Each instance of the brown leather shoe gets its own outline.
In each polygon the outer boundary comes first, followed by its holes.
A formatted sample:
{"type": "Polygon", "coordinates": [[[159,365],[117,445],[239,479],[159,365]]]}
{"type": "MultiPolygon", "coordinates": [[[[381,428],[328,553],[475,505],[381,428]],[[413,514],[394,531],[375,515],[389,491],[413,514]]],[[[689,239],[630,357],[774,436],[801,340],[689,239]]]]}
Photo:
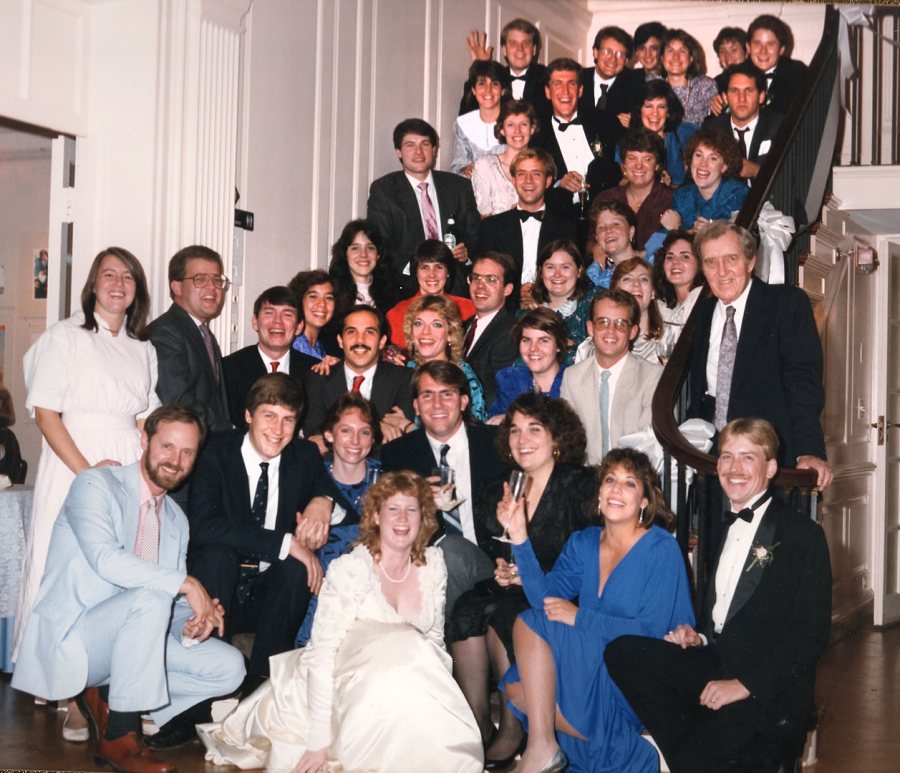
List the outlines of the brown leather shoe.
{"type": "Polygon", "coordinates": [[[86,688],[83,693],[77,698],[77,703],[94,730],[95,736],[98,740],[104,738],[108,724],[109,712],[109,707],[107,702],[103,700],[98,687],[86,688]]]}
{"type": "Polygon", "coordinates": [[[122,773],[175,773],[176,769],[175,765],[156,756],[144,745],[143,739],[138,733],[131,731],[125,735],[112,741],[102,737],[98,743],[95,758],[98,763],[105,763],[122,773]]]}

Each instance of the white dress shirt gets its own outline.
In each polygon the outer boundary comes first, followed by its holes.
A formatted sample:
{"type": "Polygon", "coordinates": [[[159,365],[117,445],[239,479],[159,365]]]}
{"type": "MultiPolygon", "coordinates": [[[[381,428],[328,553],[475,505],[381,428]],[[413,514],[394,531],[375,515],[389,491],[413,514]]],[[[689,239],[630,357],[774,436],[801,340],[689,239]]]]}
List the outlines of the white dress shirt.
{"type": "Polygon", "coordinates": [[[472,341],[468,351],[471,351],[475,346],[485,330],[502,307],[499,308],[487,313],[483,315],[478,314],[476,315],[477,323],[472,341]]]}
{"type": "Polygon", "coordinates": [[[289,374],[290,352],[290,347],[280,358],[274,359],[265,354],[261,347],[257,346],[259,353],[265,365],[267,374],[272,372],[272,362],[279,362],[277,372],[282,373],[289,374]]]}
{"type": "Polygon", "coordinates": [[[358,375],[364,376],[364,379],[360,386],[359,393],[368,400],[371,400],[371,396],[375,372],[379,363],[376,361],[368,370],[358,374],[353,371],[345,364],[343,365],[347,390],[351,392],[354,378],[358,375]]]}
{"type": "MultiPolygon", "coordinates": [[[[748,563],[749,552],[762,519],[772,501],[771,497],[755,510],[752,521],[747,522],[739,518],[728,528],[720,556],[715,578],[715,602],[712,613],[712,617],[715,633],[721,633],[739,581],[748,563]]],[[[764,492],[760,491],[747,501],[751,503],[755,502],[764,492]]]]}
{"type": "Polygon", "coordinates": [[[527,73],[528,67],[517,73],[510,68],[511,82],[511,92],[513,98],[519,100],[523,99],[525,84],[525,80],[517,80],[515,79],[520,76],[524,77],[527,73]]]}
{"type": "MultiPolygon", "coordinates": [[[[442,238],[442,223],[439,206],[437,192],[435,188],[433,175],[430,170],[428,176],[425,180],[420,180],[405,172],[404,173],[414,192],[418,205],[424,234],[428,237],[428,232],[423,207],[423,193],[418,187],[421,182],[428,182],[428,194],[434,208],[438,231],[438,239],[442,238]]],[[[402,273],[406,275],[410,275],[410,263],[408,262],[404,267],[402,273]]]]}
{"type": "Polygon", "coordinates": [[[759,119],[759,112],[755,117],[743,127],[738,127],[734,122],[733,117],[730,121],[730,124],[734,137],[740,145],[740,135],[737,130],[748,130],[743,136],[748,155],[759,119]]]}
{"type": "Polygon", "coordinates": [[[595,69],[593,74],[594,92],[594,105],[596,106],[602,95],[601,85],[603,84],[607,85],[607,96],[615,81],[617,76],[607,79],[600,76],[595,69]]]}
{"type": "MultiPolygon", "coordinates": [[[[523,250],[523,259],[521,279],[521,284],[534,282],[536,278],[536,265],[540,232],[543,222],[533,218],[528,218],[525,222],[520,222],[523,250]]],[[[545,205],[536,211],[545,211],[545,205]]],[[[521,212],[521,207],[517,205],[517,210],[521,212]]]]}
{"type": "MultiPolygon", "coordinates": [[[[577,172],[585,176],[590,163],[594,160],[594,156],[582,125],[568,126],[564,132],[559,130],[560,119],[554,115],[551,123],[568,172],[577,172]]],[[[572,117],[573,121],[577,116],[577,111],[572,117]]]]}
{"type": "MultiPolygon", "coordinates": [[[[253,447],[248,433],[244,438],[241,447],[241,453],[248,479],[251,507],[256,493],[256,488],[261,476],[261,462],[268,462],[267,476],[268,480],[268,494],[264,528],[268,530],[274,530],[276,525],[279,499],[279,481],[280,455],[267,460],[262,458],[253,447]]],[[[288,554],[292,535],[289,533],[284,536],[278,559],[283,560],[288,554]]],[[[259,565],[260,571],[264,571],[270,566],[268,562],[261,561],[259,565]]]]}
{"type": "Polygon", "coordinates": [[[455,498],[465,500],[457,507],[464,537],[473,544],[477,544],[474,525],[474,517],[472,503],[472,489],[468,438],[464,422],[454,435],[444,441],[436,440],[426,432],[427,439],[434,455],[436,467],[440,460],[440,447],[446,443],[450,446],[447,456],[447,463],[455,471],[455,498]]]}
{"type": "MultiPolygon", "coordinates": [[[[594,363],[595,365],[598,388],[598,395],[600,394],[601,378],[603,370],[608,370],[610,374],[608,381],[609,393],[609,406],[610,416],[607,416],[608,427],[611,422],[611,416],[613,408],[617,384],[625,365],[627,358],[627,353],[609,368],[603,368],[595,359],[594,363]]],[[[596,427],[597,431],[600,432],[600,427],[596,427]]],[[[610,449],[613,444],[610,443],[610,449]]]]}
{"type": "Polygon", "coordinates": [[[726,305],[734,306],[735,312],[734,319],[738,341],[741,333],[742,323],[748,296],[753,280],[751,279],[744,291],[736,300],[729,304],[725,304],[720,300],[716,303],[711,321],[708,354],[706,369],[707,392],[711,397],[716,397],[717,377],[721,340],[726,318],[726,305]]]}

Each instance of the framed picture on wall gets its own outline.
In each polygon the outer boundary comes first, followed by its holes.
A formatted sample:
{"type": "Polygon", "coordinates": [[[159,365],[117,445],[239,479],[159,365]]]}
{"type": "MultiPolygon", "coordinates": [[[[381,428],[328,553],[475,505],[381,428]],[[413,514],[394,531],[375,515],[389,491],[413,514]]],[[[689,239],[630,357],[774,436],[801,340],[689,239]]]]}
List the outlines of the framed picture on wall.
{"type": "Polygon", "coordinates": [[[36,300],[47,300],[48,253],[46,248],[32,250],[31,273],[33,280],[33,298],[36,300]]]}

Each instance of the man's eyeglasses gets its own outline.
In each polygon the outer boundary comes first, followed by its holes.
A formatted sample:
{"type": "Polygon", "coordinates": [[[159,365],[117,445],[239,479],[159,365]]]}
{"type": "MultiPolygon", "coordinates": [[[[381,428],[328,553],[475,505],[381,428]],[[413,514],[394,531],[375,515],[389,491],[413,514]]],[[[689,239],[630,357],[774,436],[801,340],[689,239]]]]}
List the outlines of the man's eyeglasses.
{"type": "Polygon", "coordinates": [[[627,57],[625,51],[614,49],[607,47],[599,49],[599,54],[604,57],[608,57],[612,56],[619,60],[623,60],[627,57]]]}
{"type": "Polygon", "coordinates": [[[630,320],[619,318],[612,319],[607,317],[598,317],[592,320],[592,323],[595,328],[605,329],[612,326],[618,331],[626,331],[631,325],[630,320]]]}
{"type": "Polygon", "coordinates": [[[204,274],[200,273],[189,277],[184,277],[182,281],[191,281],[196,288],[202,289],[208,287],[210,283],[217,289],[225,289],[230,285],[230,281],[225,275],[204,274]]]}
{"type": "Polygon", "coordinates": [[[501,280],[501,278],[495,275],[485,275],[473,273],[468,276],[468,282],[470,285],[482,282],[490,286],[496,286],[501,280]]]}

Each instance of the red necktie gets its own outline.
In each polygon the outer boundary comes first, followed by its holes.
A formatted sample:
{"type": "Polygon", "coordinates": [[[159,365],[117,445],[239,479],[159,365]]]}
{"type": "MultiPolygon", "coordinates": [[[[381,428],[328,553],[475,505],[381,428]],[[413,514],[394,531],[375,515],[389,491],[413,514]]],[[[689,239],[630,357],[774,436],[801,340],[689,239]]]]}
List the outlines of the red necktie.
{"type": "Polygon", "coordinates": [[[362,384],[366,377],[362,375],[356,375],[353,379],[351,390],[352,393],[359,393],[362,384]]]}
{"type": "Polygon", "coordinates": [[[280,363],[279,361],[272,361],[271,364],[271,372],[274,373],[278,371],[280,363]]]}
{"type": "Polygon", "coordinates": [[[463,349],[464,355],[468,355],[470,349],[473,343],[476,331],[478,319],[477,317],[473,317],[472,322],[465,336],[463,349]]]}

